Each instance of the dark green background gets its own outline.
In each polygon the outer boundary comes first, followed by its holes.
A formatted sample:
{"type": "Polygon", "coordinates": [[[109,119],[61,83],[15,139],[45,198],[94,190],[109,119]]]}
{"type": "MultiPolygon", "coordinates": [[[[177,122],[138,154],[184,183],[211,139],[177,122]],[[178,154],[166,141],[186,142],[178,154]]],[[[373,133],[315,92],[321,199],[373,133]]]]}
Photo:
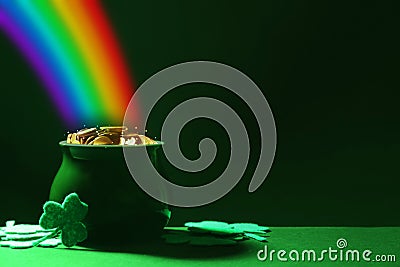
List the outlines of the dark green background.
{"type": "MultiPolygon", "coordinates": [[[[150,135],[157,136],[163,118],[171,107],[189,97],[203,95],[211,96],[225,101],[238,111],[248,127],[253,146],[251,162],[245,176],[234,190],[217,202],[200,208],[173,208],[172,224],[180,224],[188,220],[216,219],[230,221],[254,221],[269,225],[400,225],[399,162],[400,145],[399,106],[398,16],[391,1],[160,1],[111,1],[103,1],[138,85],[163,68],[182,62],[196,60],[209,60],[227,64],[244,72],[261,88],[274,113],[278,135],[278,143],[275,161],[267,180],[257,192],[250,194],[247,189],[257,158],[259,138],[254,118],[244,104],[230,94],[217,87],[198,85],[185,86],[168,95],[154,113],[153,121],[148,126],[150,135]]],[[[65,137],[66,127],[60,121],[41,84],[25,60],[4,34],[0,34],[1,105],[2,123],[0,223],[8,219],[15,219],[19,222],[36,222],[41,212],[41,205],[47,199],[50,186],[62,158],[57,143],[65,137]]],[[[222,128],[205,120],[199,120],[187,125],[181,136],[184,154],[192,158],[198,156],[197,143],[203,135],[215,137],[220,149],[216,163],[206,172],[192,176],[167,167],[170,179],[182,184],[201,184],[211,180],[223,170],[228,154],[228,144],[222,128]]]]}

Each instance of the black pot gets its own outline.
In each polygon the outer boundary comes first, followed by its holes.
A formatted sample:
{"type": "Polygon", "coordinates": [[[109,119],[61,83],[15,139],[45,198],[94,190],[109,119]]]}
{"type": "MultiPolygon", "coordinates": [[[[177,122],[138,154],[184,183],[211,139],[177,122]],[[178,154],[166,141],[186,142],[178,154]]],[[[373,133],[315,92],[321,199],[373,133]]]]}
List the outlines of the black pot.
{"type": "MultiPolygon", "coordinates": [[[[159,235],[168,222],[171,214],[166,204],[156,201],[145,193],[136,183],[129,172],[124,158],[122,146],[108,145],[88,145],[68,144],[63,140],[60,144],[63,156],[62,163],[54,179],[50,193],[50,200],[61,202],[69,193],[76,192],[82,201],[88,204],[88,213],[84,222],[88,231],[88,241],[107,242],[115,240],[119,242],[123,240],[128,242],[159,235]]],[[[150,159],[155,166],[159,166],[158,162],[157,151],[163,144],[161,143],[146,146],[150,159]]],[[[139,163],[144,154],[138,153],[137,159],[139,163]]],[[[139,150],[134,146],[128,146],[132,151],[139,150]]]]}

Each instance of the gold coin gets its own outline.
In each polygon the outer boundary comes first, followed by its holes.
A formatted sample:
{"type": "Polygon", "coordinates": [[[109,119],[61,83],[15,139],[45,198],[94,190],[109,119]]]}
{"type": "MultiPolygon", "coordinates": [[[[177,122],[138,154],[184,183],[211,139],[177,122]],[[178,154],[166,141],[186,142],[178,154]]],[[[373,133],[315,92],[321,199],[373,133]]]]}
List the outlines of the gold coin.
{"type": "Polygon", "coordinates": [[[134,133],[126,133],[121,136],[125,137],[129,137],[130,138],[131,137],[138,136],[138,134],[134,133]]]}
{"type": "Polygon", "coordinates": [[[101,132],[103,133],[99,133],[98,136],[105,136],[111,139],[114,145],[115,144],[119,144],[120,140],[121,133],[111,132],[101,132]]]}
{"type": "Polygon", "coordinates": [[[122,136],[124,137],[126,141],[125,143],[129,144],[130,145],[139,145],[143,144],[142,140],[138,134],[127,134],[122,136]],[[132,142],[132,139],[134,139],[134,142],[132,142]]]}
{"type": "Polygon", "coordinates": [[[113,143],[111,139],[105,136],[100,136],[96,137],[93,141],[93,145],[111,145],[113,143]]]}
{"type": "Polygon", "coordinates": [[[147,145],[148,144],[156,144],[158,143],[154,140],[144,135],[139,135],[142,141],[142,143],[147,145]]]}
{"type": "Polygon", "coordinates": [[[85,136],[89,136],[96,133],[97,129],[95,128],[85,128],[87,129],[82,129],[77,132],[77,135],[84,137],[85,136]]]}
{"type": "Polygon", "coordinates": [[[68,134],[67,137],[67,143],[71,143],[71,135],[73,134],[68,134]]]}
{"type": "Polygon", "coordinates": [[[96,138],[96,137],[97,136],[94,135],[90,136],[86,139],[84,144],[88,144],[96,138]]]}
{"type": "Polygon", "coordinates": [[[77,134],[76,133],[72,133],[71,138],[71,143],[74,144],[80,144],[80,143],[77,138],[77,134]]]}
{"type": "Polygon", "coordinates": [[[124,126],[103,126],[105,127],[100,127],[100,130],[104,131],[113,132],[123,132],[128,130],[128,127],[124,126]]]}

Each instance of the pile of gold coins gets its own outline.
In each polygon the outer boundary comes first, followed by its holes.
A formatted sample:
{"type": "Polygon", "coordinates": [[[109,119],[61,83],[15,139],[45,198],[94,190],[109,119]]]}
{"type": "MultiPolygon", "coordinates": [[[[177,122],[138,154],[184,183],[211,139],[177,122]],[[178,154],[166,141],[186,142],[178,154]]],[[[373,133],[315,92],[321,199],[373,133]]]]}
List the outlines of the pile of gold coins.
{"type": "Polygon", "coordinates": [[[92,128],[88,128],[82,129],[74,133],[69,133],[67,137],[67,143],[71,144],[92,145],[142,145],[157,144],[158,142],[144,135],[139,134],[135,133],[128,133],[128,128],[124,126],[106,126],[104,127],[92,128]]]}

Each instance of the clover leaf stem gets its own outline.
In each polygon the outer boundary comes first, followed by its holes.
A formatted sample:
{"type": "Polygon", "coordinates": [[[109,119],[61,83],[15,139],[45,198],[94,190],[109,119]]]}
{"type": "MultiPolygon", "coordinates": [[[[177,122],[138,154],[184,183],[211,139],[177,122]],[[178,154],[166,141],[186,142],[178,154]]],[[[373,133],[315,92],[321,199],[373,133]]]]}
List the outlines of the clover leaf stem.
{"type": "Polygon", "coordinates": [[[61,231],[61,227],[57,227],[59,228],[54,229],[54,231],[53,231],[49,234],[40,238],[41,239],[36,240],[33,244],[34,247],[38,246],[39,244],[46,240],[54,237],[58,235],[61,231]]]}

